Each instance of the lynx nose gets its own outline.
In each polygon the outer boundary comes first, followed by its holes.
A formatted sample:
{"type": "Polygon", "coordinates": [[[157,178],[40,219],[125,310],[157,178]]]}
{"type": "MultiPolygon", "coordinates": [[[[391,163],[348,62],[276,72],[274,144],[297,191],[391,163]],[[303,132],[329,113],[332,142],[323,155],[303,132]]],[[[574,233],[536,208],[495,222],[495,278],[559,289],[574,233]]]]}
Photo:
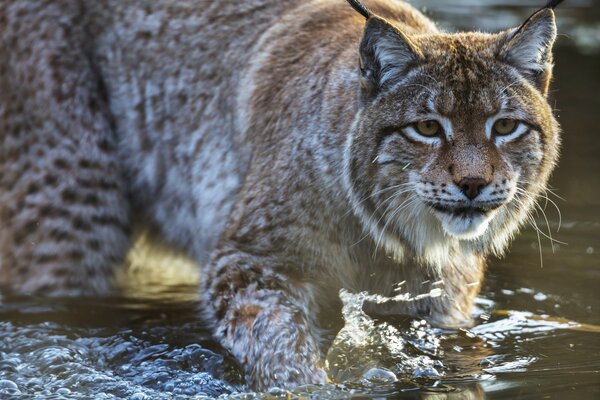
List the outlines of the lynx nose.
{"type": "Polygon", "coordinates": [[[460,188],[463,193],[471,200],[475,199],[481,192],[489,183],[484,178],[477,178],[467,177],[461,179],[457,184],[460,188]]]}

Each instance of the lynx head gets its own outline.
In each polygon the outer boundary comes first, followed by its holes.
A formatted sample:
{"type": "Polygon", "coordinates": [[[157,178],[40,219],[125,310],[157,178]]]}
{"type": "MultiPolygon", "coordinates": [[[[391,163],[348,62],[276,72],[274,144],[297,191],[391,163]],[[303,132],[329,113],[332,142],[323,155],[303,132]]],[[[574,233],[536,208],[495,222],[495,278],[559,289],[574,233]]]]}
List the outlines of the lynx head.
{"type": "Polygon", "coordinates": [[[557,35],[553,10],[546,8],[537,12],[519,28],[495,34],[469,33],[419,33],[398,26],[377,16],[369,15],[359,49],[361,106],[349,137],[345,156],[347,188],[355,211],[378,244],[396,252],[408,248],[428,264],[437,264],[453,249],[472,250],[479,254],[501,253],[518,227],[529,218],[536,198],[544,188],[558,155],[559,129],[546,98],[552,71],[552,46],[557,35]]]}

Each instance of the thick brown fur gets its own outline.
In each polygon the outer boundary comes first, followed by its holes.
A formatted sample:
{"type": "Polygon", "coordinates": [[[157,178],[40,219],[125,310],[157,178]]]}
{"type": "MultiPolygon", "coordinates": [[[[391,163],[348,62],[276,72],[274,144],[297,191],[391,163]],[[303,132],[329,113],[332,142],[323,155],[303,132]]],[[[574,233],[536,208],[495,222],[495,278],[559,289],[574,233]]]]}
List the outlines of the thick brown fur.
{"type": "Polygon", "coordinates": [[[526,222],[558,158],[558,126],[546,99],[552,66],[551,48],[556,34],[552,10],[541,10],[522,27],[497,34],[439,32],[433,23],[408,4],[393,0],[366,1],[373,15],[366,19],[341,0],[299,1],[283,0],[214,1],[120,0],[12,0],[0,2],[0,283],[20,292],[85,295],[110,293],[114,270],[126,255],[134,221],[197,260],[202,269],[201,296],[216,337],[244,366],[254,389],[325,382],[317,315],[324,304],[335,304],[339,288],[393,296],[397,282],[414,297],[429,292],[434,281],[443,295],[378,305],[384,312],[416,315],[445,326],[468,324],[470,310],[481,283],[487,255],[501,254],[518,228],[526,222]],[[497,136],[492,130],[498,118],[517,120],[519,129],[512,135],[497,136]],[[436,120],[444,130],[429,138],[416,132],[415,123],[436,120]]]}

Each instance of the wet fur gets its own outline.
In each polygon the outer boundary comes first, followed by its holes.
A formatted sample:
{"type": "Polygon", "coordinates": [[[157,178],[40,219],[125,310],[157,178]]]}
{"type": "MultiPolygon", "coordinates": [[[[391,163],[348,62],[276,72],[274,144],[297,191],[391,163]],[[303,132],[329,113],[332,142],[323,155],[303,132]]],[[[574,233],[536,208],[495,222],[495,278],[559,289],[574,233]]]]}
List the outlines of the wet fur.
{"type": "Polygon", "coordinates": [[[18,0],[0,2],[0,282],[16,291],[81,295],[110,293],[114,271],[127,253],[134,223],[195,258],[202,267],[201,297],[217,338],[246,368],[249,383],[255,388],[325,382],[318,314],[324,305],[336,304],[338,288],[393,295],[396,282],[407,281],[402,288],[416,296],[431,289],[425,282],[443,281],[444,296],[379,306],[384,312],[423,316],[440,325],[468,324],[469,313],[482,280],[486,255],[501,254],[543,189],[557,158],[558,127],[545,98],[551,76],[551,55],[553,15],[549,9],[531,20],[525,30],[538,40],[533,45],[513,30],[494,35],[467,33],[453,35],[439,32],[433,23],[407,4],[393,0],[366,1],[373,15],[368,21],[342,1],[251,0],[247,1],[63,1],[18,0]],[[443,197],[454,179],[481,172],[503,192],[512,183],[528,194],[505,205],[482,236],[462,241],[446,233],[428,206],[419,201],[400,211],[407,195],[380,191],[398,184],[411,184],[412,195],[443,197]],[[439,148],[412,143],[397,131],[424,107],[432,107],[451,122],[454,138],[439,148]],[[499,110],[502,102],[536,122],[531,134],[501,148],[484,139],[485,117],[499,110]]]}

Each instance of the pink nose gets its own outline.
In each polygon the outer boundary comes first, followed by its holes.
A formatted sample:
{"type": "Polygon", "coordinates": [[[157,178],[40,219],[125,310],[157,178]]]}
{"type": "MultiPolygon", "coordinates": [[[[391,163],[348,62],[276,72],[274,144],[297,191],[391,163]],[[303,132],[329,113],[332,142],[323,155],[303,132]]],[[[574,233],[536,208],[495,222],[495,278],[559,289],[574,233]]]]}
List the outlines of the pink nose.
{"type": "Polygon", "coordinates": [[[460,188],[463,193],[471,200],[475,199],[481,192],[489,183],[489,182],[482,178],[477,178],[467,177],[461,179],[457,184],[460,188]]]}

